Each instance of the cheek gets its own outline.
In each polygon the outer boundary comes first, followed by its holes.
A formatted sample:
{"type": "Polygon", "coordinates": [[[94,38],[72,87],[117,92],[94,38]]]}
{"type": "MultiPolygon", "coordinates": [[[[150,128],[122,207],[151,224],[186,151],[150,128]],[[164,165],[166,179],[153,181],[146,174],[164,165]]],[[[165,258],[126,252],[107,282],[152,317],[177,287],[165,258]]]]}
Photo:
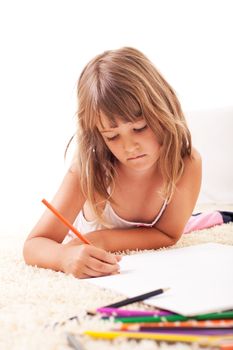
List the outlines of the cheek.
{"type": "Polygon", "coordinates": [[[158,156],[159,158],[161,150],[161,145],[157,142],[155,142],[153,147],[154,151],[154,155],[155,153],[157,157],[158,156]]]}
{"type": "Polygon", "coordinates": [[[150,144],[150,145],[155,149],[159,151],[161,147],[161,145],[158,139],[152,131],[150,131],[149,135],[146,135],[147,142],[148,140],[150,144]]]}
{"type": "Polygon", "coordinates": [[[118,154],[117,153],[117,150],[115,145],[113,143],[109,143],[105,142],[105,145],[108,150],[114,155],[118,154]]]}

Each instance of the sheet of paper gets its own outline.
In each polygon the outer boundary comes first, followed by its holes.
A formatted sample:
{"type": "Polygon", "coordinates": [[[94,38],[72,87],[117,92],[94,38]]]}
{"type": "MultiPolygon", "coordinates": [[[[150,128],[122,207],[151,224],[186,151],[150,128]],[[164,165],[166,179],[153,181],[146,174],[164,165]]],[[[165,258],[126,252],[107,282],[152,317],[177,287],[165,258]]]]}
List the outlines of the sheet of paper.
{"type": "Polygon", "coordinates": [[[121,264],[121,273],[118,275],[89,279],[87,281],[101,287],[113,290],[122,294],[128,297],[134,296],[151,291],[158,288],[170,287],[172,289],[161,295],[145,300],[145,303],[175,312],[188,316],[231,309],[233,309],[233,246],[229,246],[215,243],[204,244],[181,248],[173,249],[159,250],[155,252],[140,253],[123,257],[121,264]]]}

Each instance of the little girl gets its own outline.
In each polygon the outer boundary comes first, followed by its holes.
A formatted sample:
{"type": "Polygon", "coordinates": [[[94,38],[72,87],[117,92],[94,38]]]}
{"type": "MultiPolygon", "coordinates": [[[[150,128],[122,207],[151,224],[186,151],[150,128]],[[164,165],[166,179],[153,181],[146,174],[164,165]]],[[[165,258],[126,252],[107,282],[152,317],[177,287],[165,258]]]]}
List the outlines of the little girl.
{"type": "Polygon", "coordinates": [[[192,147],[191,138],[180,104],[174,91],[146,56],[136,49],[126,47],[118,50],[107,51],[99,55],[89,62],[81,74],[78,84],[77,140],[78,140],[77,152],[69,169],[52,202],[53,206],[83,234],[88,238],[92,245],[87,245],[72,235],[64,225],[47,209],[30,234],[24,245],[24,256],[26,263],[69,273],[79,278],[85,278],[118,273],[120,256],[111,253],[124,250],[145,249],[154,249],[173,245],[178,241],[187,226],[199,194],[201,181],[201,158],[198,152],[192,147]]]}

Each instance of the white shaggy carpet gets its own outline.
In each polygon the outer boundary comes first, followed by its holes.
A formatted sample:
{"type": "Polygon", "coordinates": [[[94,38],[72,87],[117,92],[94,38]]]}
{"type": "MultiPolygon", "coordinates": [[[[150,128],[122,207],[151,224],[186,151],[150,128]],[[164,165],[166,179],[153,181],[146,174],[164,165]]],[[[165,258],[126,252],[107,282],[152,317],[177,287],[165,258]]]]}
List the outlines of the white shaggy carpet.
{"type": "MultiPolygon", "coordinates": [[[[117,339],[113,341],[96,340],[79,335],[83,329],[92,328],[104,329],[103,321],[96,317],[85,317],[85,311],[119,300],[124,296],[96,287],[83,280],[79,280],[61,273],[25,265],[22,256],[23,237],[13,237],[0,239],[0,350],[7,350],[66,350],[71,349],[67,344],[65,332],[73,332],[81,340],[86,350],[96,350],[115,349],[128,350],[133,349],[137,350],[174,349],[180,350],[191,349],[195,350],[199,349],[198,344],[178,344],[158,343],[150,340],[134,341],[136,340],[117,339]],[[79,320],[65,321],[74,315],[79,315],[79,320]]],[[[233,245],[233,224],[231,223],[184,235],[174,247],[188,246],[206,242],[215,242],[233,245]]],[[[142,303],[137,303],[139,308],[144,307],[142,303]]],[[[225,209],[233,209],[232,206],[225,209]]]]}

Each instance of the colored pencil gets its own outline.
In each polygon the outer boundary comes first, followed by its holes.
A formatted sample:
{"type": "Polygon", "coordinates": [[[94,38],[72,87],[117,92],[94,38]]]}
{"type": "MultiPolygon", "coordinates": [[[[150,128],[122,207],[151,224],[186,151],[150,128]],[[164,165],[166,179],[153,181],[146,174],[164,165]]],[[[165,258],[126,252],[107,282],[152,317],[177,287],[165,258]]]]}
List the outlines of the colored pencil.
{"type": "Polygon", "coordinates": [[[43,199],[42,202],[42,203],[48,207],[58,219],[72,231],[79,239],[83,241],[83,243],[92,245],[91,244],[91,242],[86,239],[82,234],[78,232],[76,228],[68,222],[68,220],[61,215],[47,200],[43,199]]]}
{"type": "Polygon", "coordinates": [[[185,328],[187,329],[180,328],[174,329],[176,328],[170,329],[171,328],[165,329],[156,329],[152,328],[154,329],[147,329],[139,330],[139,332],[144,332],[164,334],[171,334],[198,335],[218,335],[220,336],[225,335],[229,335],[233,336],[233,329],[231,328],[207,328],[203,329],[195,328],[185,328]]]}
{"type": "Polygon", "coordinates": [[[127,330],[138,331],[145,328],[155,328],[159,329],[168,328],[184,328],[182,329],[189,328],[204,328],[202,329],[209,328],[232,328],[233,326],[233,320],[210,320],[202,321],[192,320],[188,320],[190,321],[178,322],[171,322],[139,323],[116,323],[114,326],[114,330],[120,330],[122,331],[127,330]]]}
{"type": "Polygon", "coordinates": [[[105,306],[103,307],[106,308],[116,308],[125,306],[133,303],[136,302],[142,301],[149,298],[153,297],[157,295],[159,295],[163,293],[169,289],[171,288],[163,288],[152,291],[130,298],[128,298],[118,302],[105,306]]]}
{"type": "Polygon", "coordinates": [[[148,323],[155,322],[168,322],[166,321],[173,322],[179,321],[198,320],[204,320],[225,319],[233,319],[233,311],[228,311],[230,312],[214,313],[208,314],[204,314],[193,316],[188,317],[180,315],[157,316],[133,317],[121,317],[115,318],[115,322],[130,323],[145,323],[150,322],[148,323]]]}
{"type": "Polygon", "coordinates": [[[160,316],[164,316],[174,314],[168,311],[156,310],[151,311],[149,310],[128,310],[115,308],[103,307],[98,309],[95,311],[104,315],[103,316],[125,317],[145,316],[156,316],[154,315],[160,316]]]}
{"type": "MultiPolygon", "coordinates": [[[[133,328],[126,330],[123,331],[136,332],[150,333],[171,334],[176,334],[197,335],[232,335],[233,337],[233,328],[204,328],[196,328],[192,327],[190,328],[186,327],[186,328],[179,327],[175,327],[171,328],[172,327],[165,328],[167,327],[161,328],[150,328],[145,327],[138,329],[131,329],[133,328]]],[[[110,330],[118,331],[120,331],[114,328],[110,330]]]]}
{"type": "Polygon", "coordinates": [[[203,345],[208,345],[215,344],[223,340],[233,340],[233,336],[229,335],[223,336],[212,336],[214,335],[209,336],[203,335],[204,336],[197,335],[193,335],[171,334],[165,334],[145,332],[127,332],[107,331],[103,331],[85,330],[84,334],[95,338],[110,339],[114,339],[118,337],[122,337],[140,339],[151,339],[159,341],[176,342],[190,342],[188,343],[197,342],[203,345]]]}

